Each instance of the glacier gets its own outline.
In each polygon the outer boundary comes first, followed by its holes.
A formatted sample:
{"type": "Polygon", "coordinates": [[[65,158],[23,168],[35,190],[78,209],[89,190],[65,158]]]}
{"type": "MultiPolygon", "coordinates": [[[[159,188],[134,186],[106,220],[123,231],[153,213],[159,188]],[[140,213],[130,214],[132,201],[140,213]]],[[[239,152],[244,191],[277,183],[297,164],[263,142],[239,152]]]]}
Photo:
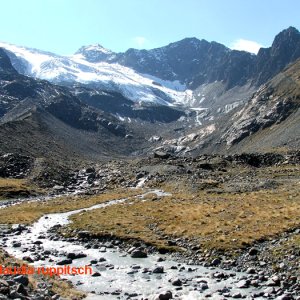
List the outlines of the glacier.
{"type": "MultiPolygon", "coordinates": [[[[57,84],[72,84],[79,83],[103,90],[119,92],[125,97],[135,102],[142,103],[144,102],[162,105],[173,106],[182,105],[193,102],[193,92],[187,89],[186,86],[178,81],[167,81],[151,75],[139,73],[128,67],[123,66],[117,63],[103,62],[105,61],[95,62],[88,61],[85,56],[78,52],[72,55],[67,56],[63,56],[41,50],[0,42],[0,46],[6,50],[12,61],[13,65],[19,73],[29,76],[50,81],[57,84]]],[[[106,55],[113,55],[113,52],[98,45],[84,46],[85,51],[100,51],[106,55]]]]}

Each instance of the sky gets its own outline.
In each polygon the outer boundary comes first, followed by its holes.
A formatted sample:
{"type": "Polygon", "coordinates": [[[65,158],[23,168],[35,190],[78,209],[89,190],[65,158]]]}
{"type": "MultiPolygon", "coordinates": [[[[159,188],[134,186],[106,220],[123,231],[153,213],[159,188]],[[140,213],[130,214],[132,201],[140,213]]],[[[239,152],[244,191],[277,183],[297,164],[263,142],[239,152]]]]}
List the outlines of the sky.
{"type": "Polygon", "coordinates": [[[292,25],[300,31],[300,0],[0,0],[1,7],[0,28],[0,41],[49,51],[62,55],[70,55],[77,51],[81,46],[99,43],[104,47],[116,52],[123,52],[129,48],[148,49],[160,47],[187,37],[193,37],[219,42],[230,48],[256,53],[260,47],[270,47],[276,34],[292,25]]]}

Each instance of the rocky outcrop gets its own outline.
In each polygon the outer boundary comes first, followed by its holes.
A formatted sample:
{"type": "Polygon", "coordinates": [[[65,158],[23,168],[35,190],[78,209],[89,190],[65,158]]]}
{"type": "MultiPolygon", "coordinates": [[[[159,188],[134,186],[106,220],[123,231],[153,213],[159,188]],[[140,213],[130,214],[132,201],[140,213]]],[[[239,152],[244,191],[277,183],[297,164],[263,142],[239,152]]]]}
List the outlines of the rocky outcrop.
{"type": "Polygon", "coordinates": [[[248,104],[233,116],[234,121],[226,131],[222,137],[222,139],[226,141],[227,145],[232,145],[238,143],[247,137],[272,126],[276,124],[280,124],[290,116],[296,112],[300,106],[300,92],[299,85],[300,61],[298,60],[295,64],[291,65],[285,72],[279,74],[255,93],[248,104]]]}
{"type": "Polygon", "coordinates": [[[5,51],[1,47],[0,50],[0,73],[13,74],[17,74],[17,72],[13,67],[9,58],[5,51]]]}
{"type": "Polygon", "coordinates": [[[121,94],[116,92],[106,91],[100,92],[93,88],[88,88],[84,86],[76,85],[75,89],[70,89],[71,92],[75,94],[81,100],[88,105],[99,109],[105,112],[110,113],[117,115],[121,117],[121,119],[128,118],[139,119],[143,121],[154,122],[161,122],[168,123],[172,122],[177,121],[180,117],[185,115],[185,112],[180,109],[174,107],[170,107],[162,105],[154,105],[143,103],[137,104],[130,100],[126,98],[121,94]]]}
{"type": "Polygon", "coordinates": [[[271,47],[267,48],[261,48],[257,54],[255,70],[254,75],[254,81],[257,86],[264,83],[273,77],[284,69],[288,64],[297,60],[300,56],[300,33],[295,27],[290,27],[284,30],[277,35],[274,40],[271,47]]]}
{"type": "Polygon", "coordinates": [[[34,161],[32,157],[17,154],[9,153],[1,156],[0,157],[0,177],[8,178],[23,178],[27,176],[30,172],[33,166],[34,161]]]}

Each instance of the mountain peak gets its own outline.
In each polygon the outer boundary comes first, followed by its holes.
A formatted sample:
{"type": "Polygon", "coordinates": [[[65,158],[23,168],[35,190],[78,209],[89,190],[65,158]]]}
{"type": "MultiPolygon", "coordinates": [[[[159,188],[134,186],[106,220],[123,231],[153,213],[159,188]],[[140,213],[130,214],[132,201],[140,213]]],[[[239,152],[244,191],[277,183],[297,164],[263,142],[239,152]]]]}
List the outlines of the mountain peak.
{"type": "Polygon", "coordinates": [[[299,30],[296,28],[292,26],[289,27],[281,32],[287,32],[291,33],[300,34],[299,30]]]}
{"type": "Polygon", "coordinates": [[[85,46],[83,46],[75,53],[79,52],[86,51],[95,51],[108,54],[111,53],[112,53],[112,51],[104,47],[98,43],[89,45],[85,46]]]}
{"type": "Polygon", "coordinates": [[[292,43],[292,44],[296,43],[300,41],[300,32],[294,27],[291,26],[277,34],[273,42],[272,47],[276,47],[275,48],[284,43],[288,43],[288,44],[292,43]]]}
{"type": "Polygon", "coordinates": [[[115,54],[110,50],[108,49],[97,43],[92,45],[82,46],[74,55],[81,54],[87,61],[95,63],[96,62],[100,62],[109,59],[109,57],[113,56],[115,54]]]}

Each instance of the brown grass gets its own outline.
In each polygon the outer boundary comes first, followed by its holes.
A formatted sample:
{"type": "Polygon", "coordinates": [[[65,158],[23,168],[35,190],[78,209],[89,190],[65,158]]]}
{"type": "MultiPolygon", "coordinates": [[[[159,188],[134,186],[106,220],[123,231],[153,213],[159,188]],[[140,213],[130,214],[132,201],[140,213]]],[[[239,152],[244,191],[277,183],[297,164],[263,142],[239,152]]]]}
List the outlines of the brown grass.
{"type": "Polygon", "coordinates": [[[44,201],[23,203],[19,205],[11,206],[0,210],[0,224],[14,224],[19,223],[26,224],[30,224],[36,221],[41,217],[46,214],[50,213],[65,212],[82,208],[89,207],[93,205],[106,202],[111,200],[124,198],[125,197],[131,197],[142,192],[139,190],[120,190],[122,189],[111,192],[109,192],[94,196],[85,197],[81,196],[73,197],[62,197],[56,198],[52,200],[44,201]]]}
{"type": "Polygon", "coordinates": [[[30,184],[27,180],[23,179],[0,178],[0,200],[2,200],[8,198],[20,197],[24,196],[28,196],[32,194],[39,194],[43,192],[42,190],[32,184],[30,184]]]}
{"type": "Polygon", "coordinates": [[[229,249],[236,249],[260,239],[270,237],[286,230],[300,225],[300,207],[299,186],[292,185],[287,188],[282,188],[275,190],[236,194],[216,194],[201,192],[192,194],[176,193],[169,197],[162,198],[158,201],[137,202],[132,205],[122,204],[79,214],[72,217],[71,229],[77,228],[90,231],[99,235],[112,234],[124,238],[135,238],[160,247],[166,246],[167,242],[164,235],[175,237],[183,237],[196,240],[199,245],[206,248],[229,249]]]}

